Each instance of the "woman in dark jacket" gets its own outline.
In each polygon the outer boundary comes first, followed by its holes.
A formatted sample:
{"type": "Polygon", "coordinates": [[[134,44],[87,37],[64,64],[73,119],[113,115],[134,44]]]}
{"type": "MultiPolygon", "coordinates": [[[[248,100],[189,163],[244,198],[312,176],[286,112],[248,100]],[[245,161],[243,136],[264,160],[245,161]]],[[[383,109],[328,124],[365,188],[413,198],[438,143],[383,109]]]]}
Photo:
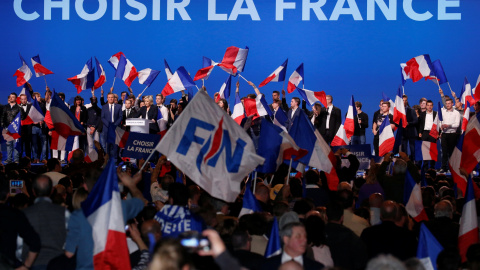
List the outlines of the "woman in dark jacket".
{"type": "Polygon", "coordinates": [[[150,120],[149,123],[149,133],[152,134],[156,134],[159,132],[159,128],[157,123],[158,111],[158,107],[154,105],[153,104],[153,98],[150,96],[146,96],[144,99],[145,106],[140,108],[138,115],[143,118],[146,119],[150,120]]]}

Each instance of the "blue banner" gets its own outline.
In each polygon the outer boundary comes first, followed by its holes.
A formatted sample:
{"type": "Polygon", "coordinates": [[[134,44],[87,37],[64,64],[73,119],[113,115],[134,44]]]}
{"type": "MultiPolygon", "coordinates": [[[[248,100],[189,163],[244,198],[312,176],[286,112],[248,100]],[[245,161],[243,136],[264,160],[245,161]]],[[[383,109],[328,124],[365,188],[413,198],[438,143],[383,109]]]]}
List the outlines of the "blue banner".
{"type": "Polygon", "coordinates": [[[150,154],[154,149],[160,140],[161,136],[156,134],[148,134],[136,133],[132,132],[129,136],[122,154],[123,157],[128,157],[138,159],[142,158],[147,159],[150,154]]]}
{"type": "Polygon", "coordinates": [[[364,144],[362,145],[356,145],[338,146],[332,147],[333,152],[335,152],[340,148],[345,148],[349,149],[349,151],[357,157],[360,163],[359,170],[365,170],[369,168],[370,160],[372,156],[371,153],[372,153],[371,146],[370,144],[364,144]]]}

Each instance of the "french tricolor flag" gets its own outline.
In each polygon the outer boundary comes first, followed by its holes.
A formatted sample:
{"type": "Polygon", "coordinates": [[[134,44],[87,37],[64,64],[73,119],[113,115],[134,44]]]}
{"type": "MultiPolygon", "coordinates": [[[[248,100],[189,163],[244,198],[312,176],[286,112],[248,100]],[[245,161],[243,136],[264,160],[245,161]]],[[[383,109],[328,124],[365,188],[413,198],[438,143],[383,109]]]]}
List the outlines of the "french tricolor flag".
{"type": "Polygon", "coordinates": [[[229,75],[227,79],[222,85],[215,101],[216,102],[217,102],[222,98],[228,100],[230,96],[231,90],[231,75],[229,75]]]}
{"type": "Polygon", "coordinates": [[[473,97],[476,102],[479,101],[480,101],[480,74],[477,79],[476,85],[474,89],[472,89],[472,93],[473,97]]]}
{"type": "Polygon", "coordinates": [[[334,138],[331,143],[331,146],[342,146],[347,145],[349,144],[349,140],[347,137],[345,126],[345,121],[347,120],[344,120],[344,121],[339,128],[334,138]]]}
{"type": "Polygon", "coordinates": [[[304,77],[304,69],[303,64],[302,62],[298,68],[293,72],[289,79],[287,89],[288,93],[292,93],[297,87],[304,77]]]}
{"type": "Polygon", "coordinates": [[[164,61],[165,71],[167,78],[167,80],[170,80],[173,75],[173,74],[165,58],[164,61]]]}
{"type": "Polygon", "coordinates": [[[73,84],[77,90],[77,94],[84,90],[93,88],[94,86],[95,81],[94,74],[94,70],[92,67],[92,59],[89,59],[86,63],[80,74],[73,77],[66,79],[69,81],[73,84]]]}
{"type": "Polygon", "coordinates": [[[460,219],[460,225],[458,243],[459,252],[462,258],[462,262],[466,261],[466,257],[467,251],[470,246],[479,242],[479,237],[477,217],[476,203],[474,193],[473,182],[471,178],[472,177],[468,177],[467,182],[465,201],[463,208],[462,215],[460,219]]]}
{"type": "Polygon", "coordinates": [[[70,161],[73,156],[73,152],[78,149],[79,149],[79,136],[69,136],[66,141],[65,150],[69,152],[67,157],[67,161],[70,161]]]}
{"type": "Polygon", "coordinates": [[[354,123],[354,119],[357,114],[355,103],[353,95],[352,94],[346,117],[344,123],[344,127],[346,134],[347,139],[350,140],[354,133],[355,124],[354,123]]]}
{"type": "Polygon", "coordinates": [[[390,104],[390,106],[389,113],[393,115],[394,114],[394,110],[395,104],[383,91],[382,93],[382,101],[385,102],[389,102],[390,104]]]}
{"type": "Polygon", "coordinates": [[[473,104],[475,103],[475,100],[472,95],[472,91],[471,86],[466,77],[465,77],[460,96],[460,101],[461,99],[462,104],[466,104],[466,102],[470,102],[468,103],[473,104]]]}
{"type": "Polygon", "coordinates": [[[94,269],[130,269],[130,262],[125,230],[125,224],[123,216],[120,193],[118,185],[118,178],[115,163],[116,159],[111,158],[107,164],[106,168],[104,169],[92,191],[84,202],[82,202],[82,209],[84,214],[92,228],[92,236],[94,240],[93,255],[94,269]]]}
{"type": "Polygon", "coordinates": [[[15,72],[13,76],[17,76],[16,83],[17,83],[17,87],[19,87],[23,85],[27,82],[29,81],[32,76],[32,73],[30,69],[25,61],[21,55],[19,54],[22,64],[22,66],[15,72]]]}
{"type": "Polygon", "coordinates": [[[138,72],[138,76],[139,82],[140,84],[144,84],[148,87],[150,87],[150,86],[156,78],[160,72],[160,71],[153,70],[149,68],[147,68],[138,72]]]}
{"type": "Polygon", "coordinates": [[[433,124],[430,132],[429,135],[436,139],[438,138],[440,131],[440,122],[444,121],[443,120],[443,117],[441,104],[442,103],[438,102],[438,109],[437,114],[433,122],[433,124]]]}
{"type": "Polygon", "coordinates": [[[218,65],[219,66],[225,71],[230,74],[236,76],[238,71],[239,72],[243,72],[246,62],[249,50],[248,46],[244,49],[241,49],[237,47],[233,46],[229,47],[228,47],[222,60],[218,65]]]}
{"type": "Polygon", "coordinates": [[[449,166],[452,177],[457,186],[462,192],[462,194],[466,194],[467,180],[460,172],[462,155],[462,151],[464,139],[464,134],[462,134],[459,139],[455,147],[449,160],[449,166]]]}
{"type": "Polygon", "coordinates": [[[408,124],[406,114],[406,110],[404,105],[403,98],[402,88],[403,87],[399,86],[395,100],[394,111],[393,116],[393,120],[396,124],[400,124],[400,120],[402,120],[402,125],[405,129],[407,125],[408,124]]]}
{"type": "Polygon", "coordinates": [[[123,129],[119,127],[116,127],[115,132],[115,144],[119,146],[119,148],[124,148],[128,139],[129,135],[130,132],[126,131],[123,129]]]}
{"type": "Polygon", "coordinates": [[[98,153],[94,148],[85,158],[85,162],[87,163],[91,163],[97,160],[98,160],[98,153]]]}
{"type": "Polygon", "coordinates": [[[402,63],[400,64],[401,68],[401,76],[402,86],[404,86],[406,82],[407,79],[410,79],[409,75],[405,72],[406,63],[402,63]]]}
{"type": "Polygon", "coordinates": [[[288,119],[286,113],[280,108],[278,108],[274,115],[273,125],[274,124],[281,128],[285,131],[287,131],[286,127],[286,123],[288,119]]]}
{"type": "Polygon", "coordinates": [[[429,54],[424,54],[426,55],[421,55],[413,58],[408,61],[403,69],[404,69],[405,73],[406,74],[411,78],[413,82],[416,82],[420,80],[425,77],[430,76],[431,72],[431,62],[432,64],[429,54]]]}
{"type": "Polygon", "coordinates": [[[424,141],[420,141],[418,140],[416,141],[415,142],[415,160],[418,161],[423,161],[430,160],[437,161],[438,157],[438,153],[437,144],[433,142],[424,141]]]}
{"type": "Polygon", "coordinates": [[[416,183],[409,171],[407,170],[405,175],[404,196],[404,202],[407,213],[417,222],[423,221],[427,221],[428,217],[424,209],[422,199],[422,195],[421,190],[420,183],[416,183]]]}
{"type": "Polygon", "coordinates": [[[157,118],[157,122],[160,132],[159,130],[159,135],[160,133],[162,139],[165,134],[166,134],[167,130],[167,120],[163,118],[163,116],[161,112],[160,107],[158,107],[157,118]]]}
{"type": "Polygon", "coordinates": [[[7,142],[15,140],[20,138],[21,132],[21,112],[18,112],[18,113],[14,119],[9,125],[2,133],[3,137],[7,142]]]}
{"type": "Polygon", "coordinates": [[[31,108],[30,109],[28,114],[25,119],[21,121],[21,124],[24,125],[29,125],[35,123],[37,123],[43,121],[45,117],[44,116],[42,111],[36,99],[33,99],[31,108]]]}
{"type": "Polygon", "coordinates": [[[273,114],[269,107],[267,102],[263,94],[259,94],[255,99],[247,98],[244,99],[245,112],[246,112],[247,117],[254,115],[253,119],[266,115],[273,116],[273,114]]]}
{"type": "Polygon", "coordinates": [[[96,57],[95,56],[97,71],[98,79],[95,81],[94,86],[94,90],[100,88],[106,81],[106,76],[105,71],[100,63],[96,57]]]}
{"type": "Polygon", "coordinates": [[[86,132],[83,127],[73,114],[66,106],[60,97],[54,92],[51,99],[50,108],[50,114],[55,131],[64,138],[68,138],[70,136],[76,136],[86,132]]]}
{"type": "Polygon", "coordinates": [[[433,80],[437,82],[437,84],[442,84],[448,82],[448,80],[445,73],[442,65],[440,61],[441,60],[437,60],[431,63],[433,64],[431,66],[432,70],[430,76],[425,77],[425,80],[429,80],[427,79],[433,80]]]}
{"type": "Polygon", "coordinates": [[[124,56],[123,52],[119,52],[113,55],[112,56],[108,61],[111,66],[112,66],[116,71],[121,57],[123,55],[125,58],[125,54],[124,56]]]}
{"type": "Polygon", "coordinates": [[[186,70],[183,66],[180,66],[176,71],[171,78],[170,78],[161,93],[165,96],[187,89],[189,87],[195,86],[195,84],[190,76],[186,70]]]}
{"type": "Polygon", "coordinates": [[[17,96],[16,103],[18,104],[22,103],[20,101],[20,96],[23,94],[25,94],[27,98],[27,103],[31,103],[32,102],[32,98],[29,91],[24,87],[23,87],[19,95],[17,96]]]}
{"type": "Polygon", "coordinates": [[[285,80],[286,70],[287,70],[288,58],[286,61],[271,74],[263,81],[260,83],[259,87],[262,87],[266,85],[270,82],[282,82],[285,80]]]}
{"type": "Polygon", "coordinates": [[[64,150],[66,149],[67,139],[61,136],[54,130],[52,132],[52,136],[50,149],[53,150],[64,150]]]}
{"type": "Polygon", "coordinates": [[[201,69],[197,71],[197,72],[193,80],[196,81],[201,79],[206,80],[208,79],[213,69],[217,64],[212,60],[204,56],[203,59],[203,65],[201,69]]]}
{"type": "Polygon", "coordinates": [[[388,116],[386,116],[379,128],[379,151],[378,156],[383,156],[387,153],[392,151],[394,146],[395,140],[392,128],[388,116]]]}
{"type": "Polygon", "coordinates": [[[462,132],[465,132],[470,118],[470,103],[467,101],[466,103],[464,112],[463,117],[462,124],[461,128],[462,132]]]}
{"type": "Polygon", "coordinates": [[[236,92],[235,97],[235,104],[233,108],[233,111],[231,116],[234,120],[234,121],[240,125],[242,121],[245,117],[245,110],[240,98],[238,92],[236,92]]]}
{"type": "Polygon", "coordinates": [[[138,75],[138,73],[136,69],[132,63],[122,54],[119,59],[117,67],[115,77],[123,80],[125,84],[129,87],[130,87],[133,81],[138,75]]]}
{"type": "Polygon", "coordinates": [[[472,171],[477,165],[480,161],[480,112],[470,119],[466,130],[464,134],[464,143],[462,149],[461,167],[465,169],[467,173],[471,173],[472,171]]]}
{"type": "Polygon", "coordinates": [[[38,55],[31,58],[32,65],[34,69],[36,76],[37,77],[53,74],[53,72],[49,70],[42,65],[40,60],[39,55],[38,55]]]}
{"type": "Polygon", "coordinates": [[[251,190],[251,180],[247,182],[243,199],[242,209],[241,210],[238,217],[240,218],[242,216],[246,214],[251,214],[255,212],[260,212],[262,211],[261,207],[259,203],[253,194],[251,190]]]}
{"type": "Polygon", "coordinates": [[[309,103],[309,105],[313,107],[315,103],[319,102],[326,107],[327,107],[326,98],[326,94],[324,91],[320,91],[316,92],[310,90],[298,88],[298,91],[300,95],[303,99],[309,103]]]}

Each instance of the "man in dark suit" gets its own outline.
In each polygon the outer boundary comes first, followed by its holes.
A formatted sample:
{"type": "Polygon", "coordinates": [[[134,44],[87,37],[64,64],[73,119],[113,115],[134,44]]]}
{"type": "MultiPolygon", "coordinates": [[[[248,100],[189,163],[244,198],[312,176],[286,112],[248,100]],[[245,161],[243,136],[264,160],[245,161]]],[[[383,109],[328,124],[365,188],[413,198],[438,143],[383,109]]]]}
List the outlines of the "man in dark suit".
{"type": "Polygon", "coordinates": [[[288,110],[287,115],[287,120],[286,127],[288,131],[289,131],[293,124],[293,123],[300,113],[299,104],[300,106],[300,99],[297,97],[293,97],[291,100],[291,108],[288,110]]]}
{"type": "Polygon", "coordinates": [[[130,131],[130,127],[128,126],[126,126],[126,119],[132,118],[136,118],[138,113],[136,109],[132,106],[132,102],[131,99],[127,99],[126,101],[125,99],[125,110],[123,111],[122,124],[122,128],[126,130],[126,131],[130,131]]]}
{"type": "Polygon", "coordinates": [[[418,133],[416,127],[418,123],[418,119],[415,111],[410,107],[408,103],[408,99],[407,95],[403,95],[403,100],[407,121],[407,126],[403,132],[402,141],[402,151],[406,153],[408,152],[407,148],[409,144],[410,152],[409,156],[411,160],[415,160],[415,143],[418,133]]]}
{"type": "MultiPolygon", "coordinates": [[[[433,111],[433,101],[429,100],[426,103],[426,110],[420,113],[420,115],[418,119],[419,125],[419,137],[420,137],[422,141],[436,142],[438,138],[439,137],[435,138],[430,135],[431,128],[432,130],[433,123],[437,115],[437,112],[433,111]]],[[[425,161],[424,164],[423,169],[427,169],[434,168],[435,164],[435,161],[431,160],[432,161],[425,161]]]]}
{"type": "MultiPolygon", "coordinates": [[[[22,152],[19,153],[21,157],[23,152],[25,152],[25,156],[31,158],[31,139],[26,139],[32,137],[32,124],[27,124],[29,125],[22,125],[21,130],[21,134],[22,148],[22,152]]],[[[22,120],[25,120],[31,108],[32,104],[28,104],[27,101],[27,97],[25,94],[21,94],[20,97],[20,106],[22,110],[21,117],[22,120]]]]}
{"type": "Polygon", "coordinates": [[[107,139],[108,137],[108,129],[115,129],[121,123],[122,119],[122,105],[114,103],[114,93],[109,93],[107,97],[107,103],[102,106],[102,112],[101,117],[103,125],[103,133],[106,139],[105,140],[107,143],[107,152],[110,157],[116,157],[117,148],[114,143],[108,143],[107,139]]]}
{"type": "Polygon", "coordinates": [[[269,258],[263,266],[262,269],[270,270],[271,269],[278,269],[280,265],[286,262],[294,260],[298,263],[303,266],[303,269],[322,269],[323,265],[316,261],[312,260],[305,256],[305,252],[307,247],[307,238],[305,227],[302,223],[298,222],[293,222],[285,225],[280,231],[280,235],[283,243],[284,243],[283,250],[282,254],[269,258]]]}
{"type": "Polygon", "coordinates": [[[326,98],[327,103],[327,107],[322,109],[320,115],[321,123],[319,131],[322,136],[327,143],[330,144],[335,136],[340,126],[342,121],[341,110],[333,105],[333,98],[331,95],[327,95],[326,98]]]}

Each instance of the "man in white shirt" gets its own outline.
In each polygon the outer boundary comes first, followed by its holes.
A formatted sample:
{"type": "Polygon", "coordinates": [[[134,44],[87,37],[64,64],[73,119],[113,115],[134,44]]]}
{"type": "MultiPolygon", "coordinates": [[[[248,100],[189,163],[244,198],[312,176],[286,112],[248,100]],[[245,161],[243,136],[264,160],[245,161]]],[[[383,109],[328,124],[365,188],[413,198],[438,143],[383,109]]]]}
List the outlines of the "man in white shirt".
{"type": "MultiPolygon", "coordinates": [[[[429,100],[426,103],[426,110],[420,113],[418,120],[419,124],[419,137],[420,137],[422,141],[436,142],[438,138],[435,138],[430,135],[430,132],[432,128],[433,124],[433,122],[437,114],[437,112],[433,111],[433,101],[429,100]]],[[[422,169],[427,169],[434,168],[435,162],[436,161],[430,160],[432,161],[428,161],[424,162],[424,168],[422,169]]]]}
{"type": "Polygon", "coordinates": [[[287,117],[287,123],[286,127],[288,131],[289,131],[293,124],[293,123],[300,113],[299,105],[300,103],[300,99],[297,97],[293,97],[291,100],[290,109],[288,110],[287,117]]]}
{"type": "Polygon", "coordinates": [[[165,106],[163,105],[165,100],[164,96],[161,94],[157,94],[156,97],[156,104],[160,109],[161,115],[162,113],[163,120],[164,118],[167,122],[168,121],[169,113],[169,109],[165,106]]]}
{"type": "Polygon", "coordinates": [[[459,135],[457,132],[458,127],[460,126],[461,116],[459,112],[453,108],[453,100],[450,98],[446,98],[445,106],[442,110],[443,121],[441,123],[441,127],[442,133],[441,137],[442,155],[442,167],[439,173],[445,173],[448,169],[448,162],[451,155],[457,143],[459,135]]]}

